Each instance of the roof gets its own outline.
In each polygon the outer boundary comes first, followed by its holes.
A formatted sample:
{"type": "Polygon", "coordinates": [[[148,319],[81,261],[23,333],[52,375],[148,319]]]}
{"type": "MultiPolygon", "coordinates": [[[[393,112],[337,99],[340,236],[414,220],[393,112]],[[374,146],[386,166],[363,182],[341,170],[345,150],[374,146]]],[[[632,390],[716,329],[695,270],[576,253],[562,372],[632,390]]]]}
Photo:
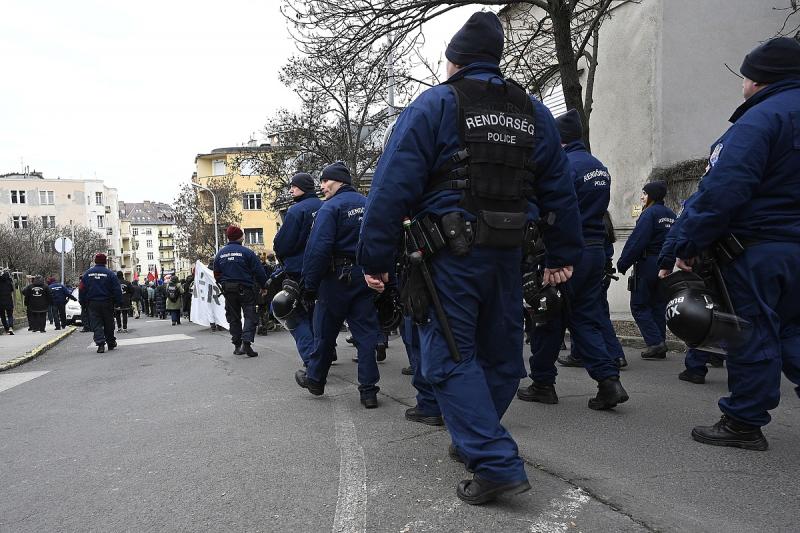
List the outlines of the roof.
{"type": "Polygon", "coordinates": [[[256,146],[246,146],[216,148],[208,153],[200,153],[195,156],[195,161],[200,158],[229,154],[248,153],[263,153],[271,150],[271,145],[267,143],[256,146]]]}
{"type": "Polygon", "coordinates": [[[120,219],[128,222],[132,225],[171,225],[175,223],[175,217],[173,208],[168,204],[157,202],[146,201],[139,203],[119,202],[119,211],[120,219]]]}

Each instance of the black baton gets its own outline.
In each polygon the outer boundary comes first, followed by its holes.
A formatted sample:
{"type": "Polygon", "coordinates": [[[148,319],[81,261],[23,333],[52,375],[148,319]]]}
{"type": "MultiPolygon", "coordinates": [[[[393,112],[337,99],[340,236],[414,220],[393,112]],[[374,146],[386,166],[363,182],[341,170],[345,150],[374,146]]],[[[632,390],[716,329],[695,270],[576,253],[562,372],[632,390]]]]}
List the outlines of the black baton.
{"type": "Polygon", "coordinates": [[[418,245],[411,229],[411,222],[407,217],[403,222],[403,226],[407,237],[414,251],[408,254],[409,261],[420,268],[427,290],[432,302],[438,320],[452,359],[457,363],[461,361],[461,357],[459,352],[447,317],[443,308],[426,262],[423,255],[423,251],[418,245]]]}

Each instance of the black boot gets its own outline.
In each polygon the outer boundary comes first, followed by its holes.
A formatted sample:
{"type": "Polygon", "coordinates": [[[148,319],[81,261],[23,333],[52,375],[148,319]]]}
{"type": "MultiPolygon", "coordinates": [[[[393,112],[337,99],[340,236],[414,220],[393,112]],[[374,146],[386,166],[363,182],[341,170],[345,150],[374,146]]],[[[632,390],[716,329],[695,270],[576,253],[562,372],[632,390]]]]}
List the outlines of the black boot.
{"type": "Polygon", "coordinates": [[[610,409],[621,403],[625,402],[630,398],[620,382],[618,376],[614,376],[603,380],[598,383],[598,392],[596,397],[589,400],[588,407],[594,410],[601,410],[610,409]]]}
{"type": "Polygon", "coordinates": [[[374,396],[369,396],[361,398],[361,402],[366,409],[373,409],[378,407],[378,402],[377,397],[373,395],[374,396]]]}
{"type": "Polygon", "coordinates": [[[624,356],[620,357],[615,359],[616,366],[620,369],[624,368],[628,366],[628,362],[624,356]]]}
{"type": "Polygon", "coordinates": [[[351,335],[345,339],[347,343],[352,345],[355,346],[355,341],[353,336],[351,335]]]}
{"type": "Polygon", "coordinates": [[[243,342],[243,346],[242,351],[245,354],[249,357],[258,357],[258,352],[256,352],[252,349],[251,344],[252,343],[247,342],[243,342]]]}
{"type": "Polygon", "coordinates": [[[762,432],[760,427],[747,424],[734,420],[724,414],[719,421],[712,426],[697,426],[691,431],[692,438],[696,441],[710,445],[736,447],[751,450],[764,451],[768,449],[768,443],[762,432]]]}
{"type": "Polygon", "coordinates": [[[492,501],[503,495],[516,495],[525,492],[531,488],[528,481],[524,481],[513,483],[497,483],[482,479],[476,475],[470,480],[464,480],[459,483],[456,491],[458,498],[467,503],[473,505],[478,505],[492,501]]]}
{"type": "Polygon", "coordinates": [[[387,349],[386,345],[381,344],[376,347],[376,359],[379,363],[380,362],[384,361],[386,358],[386,349],[387,349]]]}
{"type": "Polygon", "coordinates": [[[410,366],[406,367],[403,367],[401,370],[401,374],[404,375],[412,376],[414,375],[414,371],[412,367],[410,366]]]}
{"type": "Polygon", "coordinates": [[[705,378],[703,375],[692,372],[691,373],[688,369],[681,372],[678,377],[680,380],[685,381],[696,384],[705,384],[705,378]]]}
{"type": "Polygon", "coordinates": [[[561,366],[570,367],[584,367],[585,365],[583,359],[575,358],[571,353],[564,356],[558,356],[557,361],[561,366]]]}
{"type": "Polygon", "coordinates": [[[466,470],[471,473],[475,473],[471,469],[467,467],[465,459],[462,457],[454,445],[450,444],[448,447],[448,455],[453,461],[458,462],[464,464],[466,470]]]}
{"type": "Polygon", "coordinates": [[[662,360],[666,358],[667,350],[666,344],[663,342],[659,344],[654,346],[650,346],[644,351],[641,354],[642,359],[649,360],[662,360]]]}
{"type": "Polygon", "coordinates": [[[97,353],[104,353],[105,351],[105,344],[99,344],[97,348],[97,353]]]}
{"type": "Polygon", "coordinates": [[[714,354],[713,354],[709,357],[708,362],[712,367],[716,368],[720,368],[724,366],[724,358],[718,355],[714,354]]]}
{"type": "Polygon", "coordinates": [[[517,389],[517,397],[521,400],[531,402],[535,402],[547,404],[558,404],[558,397],[553,384],[546,384],[534,382],[529,387],[517,389]]]}
{"type": "Polygon", "coordinates": [[[301,369],[295,372],[295,377],[296,383],[301,387],[309,390],[310,393],[318,396],[324,394],[324,384],[312,380],[307,377],[305,369],[301,369]]]}
{"type": "Polygon", "coordinates": [[[108,347],[109,351],[110,351],[114,350],[117,346],[117,342],[115,341],[108,341],[108,347]]]}
{"type": "Polygon", "coordinates": [[[432,426],[441,426],[445,424],[441,415],[425,415],[419,412],[415,406],[405,411],[405,419],[410,421],[423,423],[432,426]]]}
{"type": "Polygon", "coordinates": [[[242,351],[242,347],[241,343],[234,343],[234,347],[233,354],[236,355],[242,355],[245,353],[242,351]]]}

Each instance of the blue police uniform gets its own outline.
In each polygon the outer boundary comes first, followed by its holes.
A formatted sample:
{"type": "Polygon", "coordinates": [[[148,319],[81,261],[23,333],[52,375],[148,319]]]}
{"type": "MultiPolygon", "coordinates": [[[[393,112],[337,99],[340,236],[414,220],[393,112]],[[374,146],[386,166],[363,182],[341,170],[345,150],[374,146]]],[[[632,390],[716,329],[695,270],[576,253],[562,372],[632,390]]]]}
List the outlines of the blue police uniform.
{"type": "Polygon", "coordinates": [[[76,300],[72,295],[72,290],[61,283],[55,282],[49,285],[52,301],[52,305],[55,309],[53,315],[55,325],[55,329],[61,329],[62,327],[66,327],[66,312],[65,307],[68,299],[76,300]]]}
{"type": "MultiPolygon", "coordinates": [[[[376,339],[380,329],[374,301],[374,294],[365,283],[363,269],[355,263],[356,246],[363,217],[366,198],[350,185],[344,183],[333,196],[325,201],[317,212],[307,244],[303,261],[302,284],[306,290],[317,295],[313,321],[315,348],[308,361],[306,375],[311,380],[324,386],[334,356],[336,340],[342,325],[346,319],[354,339],[358,355],[358,380],[361,399],[374,398],[378,391],[379,374],[375,353],[376,339]]],[[[394,257],[394,249],[390,255],[394,257]]]]}
{"type": "Polygon", "coordinates": [[[658,256],[668,233],[677,215],[659,199],[641,212],[634,229],[626,242],[617,264],[617,269],[623,274],[633,266],[633,283],[630,300],[630,308],[634,319],[648,347],[661,347],[666,341],[666,324],[665,313],[667,301],[658,288],[658,256]]]}
{"type": "Polygon", "coordinates": [[[437,417],[441,416],[441,411],[438,405],[432,386],[427,381],[422,374],[420,362],[421,358],[420,347],[420,338],[418,328],[410,317],[404,317],[401,327],[401,335],[405,345],[410,365],[413,371],[412,384],[417,391],[415,411],[421,416],[426,417],[437,417]]]}
{"type": "Polygon", "coordinates": [[[79,291],[80,299],[86,302],[90,319],[89,323],[94,332],[94,342],[99,347],[108,344],[109,348],[114,348],[116,343],[113,312],[114,306],[122,304],[122,297],[121,286],[116,274],[109,269],[103,264],[98,264],[86,271],[82,276],[79,291]]]}
{"type": "Polygon", "coordinates": [[[224,293],[226,306],[226,318],[229,323],[231,338],[232,342],[236,348],[235,353],[239,355],[239,347],[244,344],[246,350],[254,340],[258,319],[256,310],[257,298],[257,291],[266,285],[267,278],[266,273],[257,256],[254,252],[239,242],[232,241],[220,249],[214,260],[213,267],[215,278],[222,285],[224,293]],[[242,324],[242,314],[244,314],[244,324],[242,324]]]}
{"type": "MultiPolygon", "coordinates": [[[[514,397],[520,378],[524,377],[521,273],[522,249],[473,246],[465,256],[457,256],[445,247],[429,260],[432,276],[461,356],[460,362],[453,361],[434,312],[430,310],[428,323],[419,326],[422,376],[431,384],[456,450],[477,477],[494,483],[511,484],[524,483],[527,478],[515,441],[499,422],[514,397]]],[[[418,219],[428,214],[436,217],[459,211],[465,220],[475,224],[476,217],[458,204],[462,194],[456,190],[425,191],[433,174],[450,163],[460,150],[459,109],[454,92],[445,84],[426,90],[400,114],[376,170],[367,204],[358,253],[359,262],[369,274],[393,272],[396,246],[402,231],[402,221],[410,212],[418,219]]],[[[576,263],[582,245],[576,199],[566,160],[553,119],[547,108],[531,97],[535,125],[518,122],[532,132],[535,143],[530,160],[536,170],[535,190],[528,195],[555,224],[542,228],[547,249],[546,266],[555,268],[576,263]]],[[[496,63],[478,61],[468,64],[448,80],[449,84],[465,79],[505,83],[496,63]]]]}
{"type": "MultiPolygon", "coordinates": [[[[658,257],[658,268],[661,269],[672,271],[676,262],[675,253],[675,246],[680,225],[681,219],[680,216],[673,225],[666,237],[660,253],[658,257]]],[[[714,355],[710,352],[693,348],[689,348],[686,353],[684,362],[687,372],[696,376],[704,378],[708,371],[707,365],[714,355]]]]}
{"type": "MultiPolygon", "coordinates": [[[[619,369],[614,359],[608,352],[602,335],[603,317],[609,316],[603,312],[603,282],[606,257],[605,245],[606,231],[603,219],[610,200],[611,177],[606,167],[587,151],[581,140],[568,143],[565,148],[579,205],[585,247],[580,260],[575,266],[573,276],[563,289],[571,309],[566,316],[555,317],[537,328],[532,338],[530,363],[531,371],[530,376],[535,383],[549,385],[555,384],[557,372],[555,364],[564,336],[565,330],[569,326],[573,342],[584,361],[585,367],[592,378],[599,382],[614,376],[619,376],[619,369]]],[[[522,392],[520,398],[526,399],[522,392]]]]}
{"type": "Polygon", "coordinates": [[[800,228],[800,84],[800,73],[794,77],[771,83],[747,99],[731,117],[732,127],[712,146],[708,171],[701,181],[697,192],[687,204],[681,216],[675,248],[676,256],[683,259],[695,257],[722,237],[733,234],[746,245],[743,254],[721,269],[736,314],[752,323],[753,331],[749,342],[727,354],[729,397],[720,400],[719,405],[724,414],[737,422],[759,427],[771,421],[768,411],[778,406],[781,369],[800,391],[800,228]]]}
{"type": "MultiPolygon", "coordinates": [[[[321,200],[313,193],[307,193],[295,199],[296,203],[289,208],[284,218],[283,223],[274,240],[273,249],[283,265],[288,278],[299,282],[302,270],[304,253],[315,215],[322,204],[321,200]]],[[[314,339],[312,327],[312,318],[310,313],[304,313],[302,319],[298,318],[298,326],[290,332],[294,338],[300,357],[306,365],[314,348],[314,339]]]]}

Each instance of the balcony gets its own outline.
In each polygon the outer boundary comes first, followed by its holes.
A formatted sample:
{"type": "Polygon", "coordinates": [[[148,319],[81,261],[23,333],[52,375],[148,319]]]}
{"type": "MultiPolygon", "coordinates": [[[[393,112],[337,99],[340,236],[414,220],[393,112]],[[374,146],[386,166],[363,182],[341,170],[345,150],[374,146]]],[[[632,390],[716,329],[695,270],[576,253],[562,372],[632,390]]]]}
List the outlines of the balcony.
{"type": "Polygon", "coordinates": [[[158,249],[161,251],[169,250],[173,250],[174,249],[174,245],[159,245],[158,249]]]}
{"type": "Polygon", "coordinates": [[[170,232],[165,232],[159,231],[159,238],[172,238],[174,237],[174,233],[170,232]]]}

